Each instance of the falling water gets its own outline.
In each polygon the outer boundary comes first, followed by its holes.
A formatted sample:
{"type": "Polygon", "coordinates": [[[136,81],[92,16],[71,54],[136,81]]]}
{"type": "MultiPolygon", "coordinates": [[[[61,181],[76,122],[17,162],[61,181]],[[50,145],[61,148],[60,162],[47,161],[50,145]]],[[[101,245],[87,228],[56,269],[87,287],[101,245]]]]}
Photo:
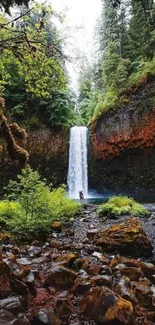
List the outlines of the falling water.
{"type": "Polygon", "coordinates": [[[68,180],[69,196],[72,198],[79,198],[79,191],[83,191],[84,193],[84,197],[87,197],[88,191],[88,183],[87,162],[87,127],[82,127],[76,126],[71,128],[70,133],[70,140],[69,159],[69,163],[68,180]]]}

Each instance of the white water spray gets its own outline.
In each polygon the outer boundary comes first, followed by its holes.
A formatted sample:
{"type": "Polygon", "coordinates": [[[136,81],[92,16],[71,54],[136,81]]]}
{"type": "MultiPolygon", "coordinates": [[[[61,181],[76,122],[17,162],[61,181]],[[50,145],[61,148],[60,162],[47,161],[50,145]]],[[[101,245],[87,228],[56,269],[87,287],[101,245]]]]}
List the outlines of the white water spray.
{"type": "Polygon", "coordinates": [[[82,127],[76,126],[71,128],[70,133],[70,139],[69,160],[69,164],[68,179],[69,197],[74,198],[79,198],[79,191],[83,191],[84,193],[84,197],[86,198],[88,194],[88,178],[87,157],[87,127],[82,127]]]}

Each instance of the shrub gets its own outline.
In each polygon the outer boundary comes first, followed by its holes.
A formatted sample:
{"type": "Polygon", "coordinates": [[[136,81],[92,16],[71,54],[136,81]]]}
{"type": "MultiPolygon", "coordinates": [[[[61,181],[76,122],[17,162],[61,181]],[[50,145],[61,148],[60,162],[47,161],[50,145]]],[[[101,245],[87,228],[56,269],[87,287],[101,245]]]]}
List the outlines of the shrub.
{"type": "Polygon", "coordinates": [[[61,187],[56,190],[50,191],[50,188],[46,184],[45,180],[41,180],[39,175],[37,171],[33,171],[30,167],[23,170],[21,175],[18,175],[18,181],[10,181],[6,189],[6,200],[0,202],[0,218],[1,222],[6,225],[7,229],[14,233],[20,232],[27,233],[41,233],[50,231],[50,225],[53,220],[74,216],[79,209],[82,208],[80,204],[68,199],[66,194],[65,187],[61,187]]]}
{"type": "Polygon", "coordinates": [[[117,196],[109,199],[107,203],[100,205],[97,212],[98,212],[98,215],[102,217],[102,216],[113,217],[123,215],[143,216],[150,214],[149,213],[141,204],[137,203],[134,199],[126,197],[121,196],[117,196]]]}

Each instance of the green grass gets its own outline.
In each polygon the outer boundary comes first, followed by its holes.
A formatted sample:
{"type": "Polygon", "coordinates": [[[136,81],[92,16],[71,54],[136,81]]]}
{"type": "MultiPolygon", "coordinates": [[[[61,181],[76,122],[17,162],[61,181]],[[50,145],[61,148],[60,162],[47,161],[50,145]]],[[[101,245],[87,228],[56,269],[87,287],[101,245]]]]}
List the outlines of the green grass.
{"type": "Polygon", "coordinates": [[[149,213],[141,204],[137,203],[134,199],[122,196],[117,196],[109,199],[107,203],[100,205],[97,212],[100,217],[106,216],[107,217],[113,217],[123,215],[140,216],[144,216],[149,215],[149,213]]]}

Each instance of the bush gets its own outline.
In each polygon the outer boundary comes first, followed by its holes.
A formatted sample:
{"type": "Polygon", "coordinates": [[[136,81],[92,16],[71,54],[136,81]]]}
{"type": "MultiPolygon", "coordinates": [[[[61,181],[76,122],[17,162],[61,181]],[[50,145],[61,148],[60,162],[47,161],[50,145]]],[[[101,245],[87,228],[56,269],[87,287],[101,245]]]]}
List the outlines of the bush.
{"type": "Polygon", "coordinates": [[[109,199],[107,203],[100,205],[97,212],[100,217],[105,216],[109,217],[113,217],[123,215],[143,216],[145,216],[149,214],[149,213],[141,204],[137,203],[134,199],[126,197],[120,196],[116,196],[118,197],[113,197],[109,199]]]}
{"type": "Polygon", "coordinates": [[[37,171],[33,171],[29,166],[24,170],[23,170],[21,175],[18,175],[18,181],[10,181],[6,189],[6,193],[5,200],[0,202],[0,221],[13,233],[21,232],[26,233],[39,233],[48,232],[50,229],[50,225],[52,221],[57,219],[70,217],[75,215],[79,210],[82,206],[80,204],[68,199],[66,194],[65,187],[61,187],[51,192],[49,187],[46,184],[45,180],[41,180],[39,175],[37,171]]]}

